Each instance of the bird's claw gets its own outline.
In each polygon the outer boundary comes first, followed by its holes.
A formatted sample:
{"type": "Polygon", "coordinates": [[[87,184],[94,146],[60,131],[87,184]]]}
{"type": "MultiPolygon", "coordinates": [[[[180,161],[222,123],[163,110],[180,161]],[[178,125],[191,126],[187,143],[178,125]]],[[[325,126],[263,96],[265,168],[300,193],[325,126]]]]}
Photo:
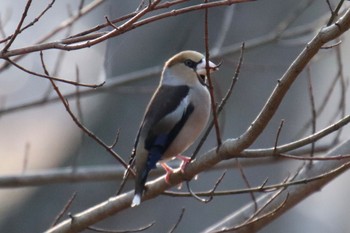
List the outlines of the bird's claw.
{"type": "Polygon", "coordinates": [[[182,161],[180,167],[181,172],[184,173],[185,173],[186,166],[191,162],[191,158],[189,157],[188,157],[181,155],[177,155],[176,158],[180,159],[182,161]]]}
{"type": "Polygon", "coordinates": [[[170,184],[170,176],[173,172],[173,169],[165,163],[160,163],[164,170],[166,171],[165,180],[167,184],[170,184]]]}

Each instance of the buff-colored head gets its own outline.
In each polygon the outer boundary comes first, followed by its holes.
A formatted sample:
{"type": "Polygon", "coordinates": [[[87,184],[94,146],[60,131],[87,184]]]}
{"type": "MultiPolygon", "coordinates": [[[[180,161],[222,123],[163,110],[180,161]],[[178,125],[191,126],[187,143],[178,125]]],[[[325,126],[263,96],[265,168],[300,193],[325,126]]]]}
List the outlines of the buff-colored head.
{"type": "MultiPolygon", "coordinates": [[[[192,85],[198,82],[203,82],[206,75],[206,61],[204,55],[195,51],[187,50],[177,54],[172,57],[166,62],[163,71],[162,78],[164,84],[176,85],[183,84],[192,85]]],[[[213,63],[214,62],[209,61],[208,66],[209,64],[209,71],[212,72],[218,69],[218,66],[213,63]]]]}

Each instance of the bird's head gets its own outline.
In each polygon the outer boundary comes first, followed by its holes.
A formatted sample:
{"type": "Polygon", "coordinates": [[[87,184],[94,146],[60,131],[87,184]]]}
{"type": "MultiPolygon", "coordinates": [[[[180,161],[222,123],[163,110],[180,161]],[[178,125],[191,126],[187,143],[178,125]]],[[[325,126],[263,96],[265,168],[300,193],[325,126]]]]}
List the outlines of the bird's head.
{"type": "MultiPolygon", "coordinates": [[[[203,54],[195,51],[188,50],[179,53],[170,58],[165,64],[163,71],[163,82],[167,84],[175,84],[173,85],[184,84],[190,85],[199,81],[203,84],[205,82],[205,78],[207,73],[206,68],[206,60],[203,54]]],[[[218,66],[209,60],[208,64],[209,72],[212,72],[218,70],[218,66]]]]}

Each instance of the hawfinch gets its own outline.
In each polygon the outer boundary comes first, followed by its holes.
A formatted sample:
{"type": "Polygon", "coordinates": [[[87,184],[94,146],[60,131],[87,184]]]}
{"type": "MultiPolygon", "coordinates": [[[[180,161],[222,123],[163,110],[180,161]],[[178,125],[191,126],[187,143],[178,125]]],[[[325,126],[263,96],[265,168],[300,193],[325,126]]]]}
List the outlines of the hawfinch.
{"type": "MultiPolygon", "coordinates": [[[[170,159],[176,156],[183,160],[186,160],[180,154],[188,148],[196,139],[207,124],[211,110],[211,105],[210,96],[206,82],[206,61],[204,56],[200,53],[193,51],[183,51],[170,58],[165,64],[163,68],[160,83],[152,97],[145,112],[144,117],[137,135],[133,152],[134,160],[133,162],[136,174],[135,181],[135,191],[132,206],[136,206],[140,204],[146,180],[151,169],[155,168],[158,161],[170,159]]],[[[210,72],[217,70],[218,66],[209,61],[209,68],[210,72]]],[[[169,175],[170,169],[165,163],[161,163],[169,175]]]]}

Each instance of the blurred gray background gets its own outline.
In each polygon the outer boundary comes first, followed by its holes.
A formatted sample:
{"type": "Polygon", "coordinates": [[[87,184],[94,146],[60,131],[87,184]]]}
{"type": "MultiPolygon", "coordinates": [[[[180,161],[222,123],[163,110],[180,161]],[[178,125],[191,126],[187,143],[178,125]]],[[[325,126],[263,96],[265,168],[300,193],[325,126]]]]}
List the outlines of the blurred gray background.
{"type": "MultiPolygon", "coordinates": [[[[259,45],[245,51],[243,66],[232,96],[220,120],[224,139],[237,137],[246,130],[259,112],[279,79],[308,41],[320,27],[323,21],[318,24],[318,19],[330,14],[326,1],[261,0],[254,2],[209,9],[209,40],[211,49],[218,49],[218,56],[211,60],[215,62],[224,61],[219,71],[214,75],[217,97],[222,97],[229,85],[239,58],[239,52],[228,52],[229,46],[261,38],[275,30],[278,25],[292,15],[299,6],[308,1],[288,29],[293,29],[316,22],[308,33],[259,45]],[[229,22],[227,29],[223,26],[225,22],[229,22]]],[[[203,10],[165,19],[136,29],[91,48],[65,53],[59,76],[75,81],[75,66],[79,67],[80,79],[85,82],[96,83],[106,80],[106,84],[114,82],[128,74],[148,68],[160,66],[172,55],[186,49],[204,52],[204,15],[203,10]]],[[[24,155],[27,147],[28,159],[25,172],[70,166],[118,165],[117,161],[89,138],[81,139],[81,132],[71,120],[61,103],[53,103],[0,116],[0,150],[1,154],[0,175],[22,173],[24,155]]],[[[55,184],[38,187],[0,189],[0,232],[41,232],[48,228],[73,193],[78,194],[68,212],[77,213],[103,201],[114,195],[121,180],[110,181],[55,184]]],[[[128,160],[144,110],[152,93],[159,81],[159,74],[143,77],[97,94],[81,97],[84,124],[107,143],[112,143],[119,128],[120,134],[115,150],[128,160]]],[[[155,225],[144,232],[167,232],[177,220],[183,207],[186,213],[176,232],[200,232],[252,200],[247,194],[215,198],[208,204],[201,203],[192,198],[179,198],[162,196],[144,203],[140,207],[124,211],[96,224],[107,229],[134,229],[155,221],[155,225]]],[[[346,200],[350,192],[345,184],[350,174],[346,173],[314,195],[265,228],[260,232],[318,232],[348,232],[350,228],[348,220],[350,206],[346,200]]],[[[272,147],[281,119],[285,120],[279,143],[286,143],[296,139],[297,134],[311,117],[306,72],[303,72],[292,87],[274,118],[252,148],[272,147]]],[[[3,109],[42,98],[50,86],[48,81],[33,77],[15,69],[10,69],[0,73],[0,96],[3,109]]],[[[19,36],[14,47],[30,45],[69,16],[67,6],[73,10],[78,8],[79,1],[60,0],[53,7],[35,26],[19,36]]],[[[337,72],[334,48],[320,52],[310,66],[316,105],[320,105],[325,93],[337,72]]],[[[104,15],[112,19],[134,11],[139,4],[139,0],[107,1],[77,22],[72,28],[72,35],[106,21],[104,15]]],[[[298,163],[270,163],[243,167],[252,186],[259,185],[268,177],[270,183],[280,181],[294,170],[298,163]]],[[[24,3],[16,1],[2,0],[0,4],[0,16],[7,34],[12,33],[23,11],[24,3]]],[[[199,191],[211,189],[223,171],[214,170],[200,174],[198,180],[191,182],[192,190],[199,191]]],[[[232,166],[218,189],[230,189],[246,187],[237,169],[232,166]]],[[[338,85],[325,112],[318,121],[318,130],[326,126],[337,108],[340,89],[338,85]]],[[[32,54],[20,63],[39,72],[41,68],[39,54],[32,54]]],[[[342,52],[345,77],[349,76],[349,45],[343,37],[342,52]]],[[[50,1],[33,1],[28,21],[39,14],[50,1]]],[[[48,66],[52,69],[58,56],[58,51],[45,51],[44,55],[48,66]]],[[[215,146],[215,136],[213,132],[201,150],[203,152],[215,146]]],[[[59,84],[62,91],[68,93],[75,90],[70,85],[59,84]]],[[[344,130],[341,139],[346,139],[350,130],[344,130]]],[[[66,37],[64,31],[52,40],[66,37]]],[[[332,141],[332,137],[328,137],[318,145],[332,141]]],[[[185,6],[201,1],[191,1],[181,5],[185,6]]],[[[130,181],[125,189],[132,189],[133,185],[130,181]]],[[[74,100],[70,100],[72,108],[76,110],[74,100]]],[[[184,154],[191,155],[194,146],[184,154]]],[[[338,1],[330,1],[334,7],[338,1]]]]}

